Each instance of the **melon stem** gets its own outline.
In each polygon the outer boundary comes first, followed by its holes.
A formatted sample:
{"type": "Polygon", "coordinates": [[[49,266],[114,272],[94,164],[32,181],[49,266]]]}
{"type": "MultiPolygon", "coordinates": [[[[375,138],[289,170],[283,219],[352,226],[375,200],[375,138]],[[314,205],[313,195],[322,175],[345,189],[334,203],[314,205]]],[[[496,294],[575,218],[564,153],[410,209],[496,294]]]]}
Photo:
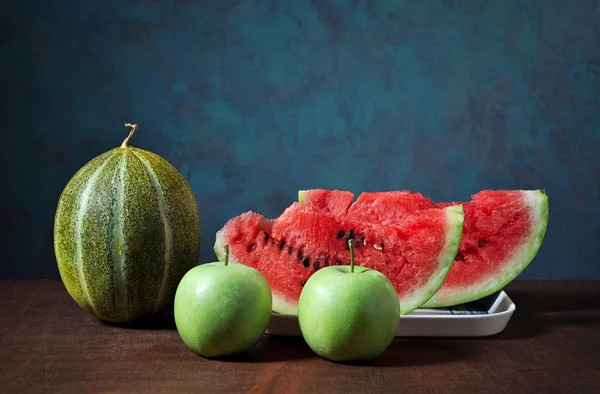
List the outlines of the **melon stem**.
{"type": "Polygon", "coordinates": [[[122,142],[121,147],[122,148],[128,148],[128,144],[130,140],[138,129],[138,125],[137,124],[125,123],[125,127],[131,128],[131,130],[129,134],[126,139],[122,142]]]}
{"type": "Polygon", "coordinates": [[[226,266],[228,265],[229,255],[229,245],[227,244],[224,245],[225,253],[225,257],[224,266],[226,266]]]}
{"type": "Polygon", "coordinates": [[[348,239],[348,243],[350,254],[350,272],[353,273],[354,271],[354,254],[353,239],[348,239]]]}

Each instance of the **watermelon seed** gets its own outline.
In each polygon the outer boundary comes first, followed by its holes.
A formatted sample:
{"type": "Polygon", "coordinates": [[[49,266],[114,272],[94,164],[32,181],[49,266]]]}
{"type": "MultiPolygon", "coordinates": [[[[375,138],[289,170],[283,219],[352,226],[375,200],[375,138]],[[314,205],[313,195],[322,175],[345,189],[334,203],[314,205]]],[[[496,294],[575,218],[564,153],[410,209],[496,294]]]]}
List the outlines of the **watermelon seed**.
{"type": "Polygon", "coordinates": [[[264,232],[264,241],[265,243],[268,242],[269,238],[269,236],[267,232],[264,232]]]}
{"type": "Polygon", "coordinates": [[[291,255],[293,251],[293,248],[290,246],[288,246],[288,254],[291,255]]]}
{"type": "Polygon", "coordinates": [[[281,240],[279,244],[279,249],[280,251],[283,250],[284,244],[285,246],[285,241],[283,240],[281,240]]]}
{"type": "Polygon", "coordinates": [[[361,238],[362,244],[366,246],[367,242],[365,237],[363,236],[361,236],[361,238]]]}
{"type": "Polygon", "coordinates": [[[304,286],[306,283],[307,282],[303,280],[301,283],[301,286],[304,287],[304,286]]]}
{"type": "Polygon", "coordinates": [[[298,249],[297,256],[298,261],[302,261],[303,259],[303,252],[301,249],[299,251],[298,249]]]}
{"type": "Polygon", "coordinates": [[[378,244],[374,244],[373,246],[376,250],[380,251],[383,250],[383,244],[379,245],[378,244]]]}
{"type": "Polygon", "coordinates": [[[456,255],[455,260],[462,260],[464,257],[462,253],[458,252],[456,255]]]}
{"type": "Polygon", "coordinates": [[[339,239],[340,239],[344,236],[345,232],[344,230],[339,230],[337,234],[336,233],[336,238],[339,239]]]}
{"type": "Polygon", "coordinates": [[[487,242],[483,239],[480,239],[477,244],[478,247],[480,248],[486,245],[487,242]]]}
{"type": "Polygon", "coordinates": [[[308,268],[310,264],[310,260],[307,256],[303,261],[303,265],[307,268],[308,268]]]}
{"type": "Polygon", "coordinates": [[[254,250],[256,245],[254,244],[256,243],[250,243],[248,246],[247,250],[249,251],[247,252],[250,252],[254,250]]]}

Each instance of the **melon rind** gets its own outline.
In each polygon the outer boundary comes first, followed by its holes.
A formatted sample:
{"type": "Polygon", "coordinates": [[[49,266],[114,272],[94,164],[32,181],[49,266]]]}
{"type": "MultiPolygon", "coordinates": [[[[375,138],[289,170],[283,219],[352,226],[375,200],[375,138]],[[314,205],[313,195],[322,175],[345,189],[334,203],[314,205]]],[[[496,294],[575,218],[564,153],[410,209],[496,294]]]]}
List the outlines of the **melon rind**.
{"type": "Polygon", "coordinates": [[[455,288],[441,289],[422,306],[425,308],[435,308],[446,307],[465,303],[477,300],[492,294],[500,290],[514,279],[525,270],[537,254],[543,241],[547,227],[549,215],[549,206],[547,194],[542,190],[528,190],[521,192],[526,194],[525,199],[532,212],[531,219],[531,224],[532,232],[528,241],[524,242],[511,258],[501,264],[502,267],[507,267],[506,271],[502,276],[493,275],[483,281],[465,288],[455,288]]]}
{"type": "Polygon", "coordinates": [[[55,215],[53,245],[60,276],[67,291],[80,306],[103,320],[116,323],[124,323],[147,317],[171,308],[178,283],[185,273],[197,264],[200,242],[201,226],[197,201],[189,184],[172,164],[152,152],[129,146],[115,148],[89,161],[74,175],[61,193],[55,215]]]}
{"type": "Polygon", "coordinates": [[[412,296],[405,300],[399,299],[401,308],[401,315],[407,314],[420,307],[432,297],[439,290],[448,274],[457,253],[461,241],[464,222],[464,212],[462,204],[444,208],[447,220],[447,227],[445,237],[445,243],[444,247],[438,256],[437,263],[439,268],[433,276],[424,284],[420,287],[415,289],[412,296]]]}

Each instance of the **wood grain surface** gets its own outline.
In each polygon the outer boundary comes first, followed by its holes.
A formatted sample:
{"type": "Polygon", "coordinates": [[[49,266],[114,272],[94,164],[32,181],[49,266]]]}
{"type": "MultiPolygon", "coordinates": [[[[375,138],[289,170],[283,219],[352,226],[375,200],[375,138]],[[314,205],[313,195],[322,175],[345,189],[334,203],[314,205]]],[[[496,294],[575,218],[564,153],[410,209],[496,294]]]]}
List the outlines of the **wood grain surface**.
{"type": "Polygon", "coordinates": [[[171,318],[164,318],[127,327],[111,326],[96,319],[79,308],[69,296],[60,282],[46,281],[0,281],[0,392],[175,392],[260,392],[283,393],[303,392],[326,393],[398,393],[402,392],[471,393],[477,392],[538,393],[568,392],[600,393],[600,282],[513,282],[506,290],[518,308],[505,330],[496,336],[476,339],[440,339],[410,338],[396,340],[384,354],[372,362],[360,365],[336,364],[320,358],[311,352],[303,339],[265,336],[248,354],[231,359],[213,360],[202,358],[186,348],[180,339],[171,318]]]}

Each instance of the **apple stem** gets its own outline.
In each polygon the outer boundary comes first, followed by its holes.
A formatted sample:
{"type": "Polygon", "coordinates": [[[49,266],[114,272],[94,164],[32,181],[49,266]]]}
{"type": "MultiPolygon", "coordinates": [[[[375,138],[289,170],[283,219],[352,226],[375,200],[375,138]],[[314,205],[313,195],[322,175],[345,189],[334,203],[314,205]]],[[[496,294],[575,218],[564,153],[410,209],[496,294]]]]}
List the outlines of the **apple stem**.
{"type": "Polygon", "coordinates": [[[228,265],[229,257],[229,245],[227,244],[224,245],[225,251],[225,258],[224,265],[226,266],[228,265]]]}
{"type": "Polygon", "coordinates": [[[354,243],[353,239],[348,239],[348,243],[350,254],[350,270],[352,274],[354,271],[354,249],[353,245],[354,243]]]}
{"type": "Polygon", "coordinates": [[[127,138],[122,142],[121,147],[122,148],[128,148],[128,144],[130,140],[138,129],[138,125],[137,124],[125,123],[125,127],[131,128],[131,130],[127,138]]]}

